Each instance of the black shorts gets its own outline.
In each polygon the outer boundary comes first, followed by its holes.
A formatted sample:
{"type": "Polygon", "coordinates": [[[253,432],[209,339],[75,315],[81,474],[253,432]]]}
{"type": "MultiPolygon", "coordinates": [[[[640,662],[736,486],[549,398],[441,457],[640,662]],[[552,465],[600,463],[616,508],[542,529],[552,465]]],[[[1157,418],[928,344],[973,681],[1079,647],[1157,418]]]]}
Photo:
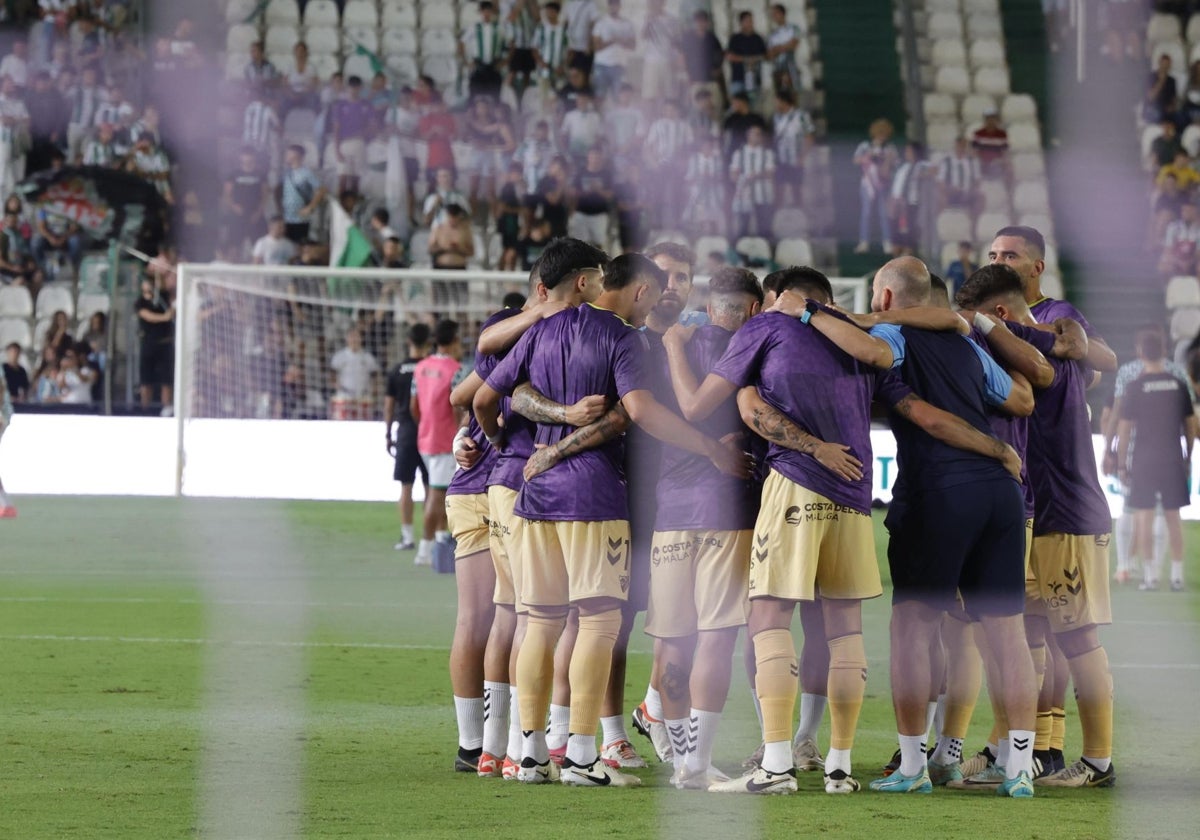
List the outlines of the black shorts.
{"type": "Polygon", "coordinates": [[[1160,500],[1164,510],[1177,510],[1189,504],[1187,465],[1181,458],[1172,465],[1149,466],[1139,469],[1135,461],[1129,477],[1129,487],[1125,502],[1127,507],[1134,510],[1147,510],[1154,509],[1160,500]]]}
{"type": "Polygon", "coordinates": [[[419,161],[414,157],[403,157],[403,164],[408,186],[410,190],[417,182],[419,171],[419,161]]]}
{"type": "Polygon", "coordinates": [[[301,222],[297,223],[285,223],[285,235],[287,239],[297,244],[302,244],[306,242],[309,236],[310,226],[310,222],[301,222]]]}
{"type": "Polygon", "coordinates": [[[784,164],[777,164],[775,170],[775,176],[774,181],[777,188],[781,188],[786,185],[790,185],[799,190],[803,181],[803,166],[784,164]]]}
{"type": "Polygon", "coordinates": [[[509,68],[511,72],[531,74],[535,71],[537,66],[532,49],[513,49],[509,61],[509,68]]]}
{"type": "Polygon", "coordinates": [[[902,499],[893,499],[885,524],[889,531],[888,559],[893,583],[893,602],[917,600],[939,609],[950,609],[957,593],[961,593],[967,612],[977,619],[983,615],[1001,616],[1022,614],[1025,601],[1025,526],[1023,496],[1019,485],[1013,479],[997,478],[936,490],[918,491],[902,499]]]}
{"type": "Polygon", "coordinates": [[[160,344],[144,344],[141,349],[140,368],[140,386],[172,386],[174,378],[174,348],[173,343],[164,343],[160,344]]]}
{"type": "Polygon", "coordinates": [[[409,485],[413,484],[416,474],[420,472],[423,486],[428,486],[428,475],[427,470],[418,450],[415,440],[408,441],[398,440],[396,448],[394,472],[394,479],[402,484],[409,485]]]}

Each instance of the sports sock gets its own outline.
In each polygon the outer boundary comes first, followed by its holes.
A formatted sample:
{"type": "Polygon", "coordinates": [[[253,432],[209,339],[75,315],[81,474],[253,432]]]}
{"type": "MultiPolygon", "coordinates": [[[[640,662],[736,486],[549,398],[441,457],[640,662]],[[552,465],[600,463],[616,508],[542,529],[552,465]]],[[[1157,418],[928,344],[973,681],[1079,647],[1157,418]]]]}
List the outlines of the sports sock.
{"type": "Polygon", "coordinates": [[[898,735],[901,754],[901,763],[899,772],[908,777],[919,775],[924,771],[927,764],[927,759],[924,741],[926,736],[920,735],[914,735],[910,736],[902,734],[898,735]]]}
{"type": "Polygon", "coordinates": [[[404,543],[411,543],[413,536],[413,525],[405,525],[401,524],[401,541],[404,543]]]}
{"type": "Polygon", "coordinates": [[[619,714],[612,716],[604,717],[600,718],[601,729],[603,734],[602,743],[606,745],[621,741],[630,741],[625,727],[623,714],[619,714]]]}
{"type": "Polygon", "coordinates": [[[510,759],[521,760],[522,740],[520,725],[520,717],[518,693],[517,686],[513,685],[510,689],[509,700],[510,705],[508,738],[506,754],[510,759]]]}
{"type": "Polygon", "coordinates": [[[763,769],[773,773],[783,773],[794,766],[791,751],[791,740],[765,742],[763,760],[761,765],[763,769]]]}
{"type": "Polygon", "coordinates": [[[848,749],[831,749],[826,754],[824,767],[826,775],[836,770],[841,770],[850,776],[851,772],[851,751],[848,749]]]}
{"type": "Polygon", "coordinates": [[[645,713],[656,722],[660,722],[664,719],[664,715],[660,691],[652,686],[648,685],[644,701],[645,707],[645,713]]]}
{"type": "Polygon", "coordinates": [[[1112,755],[1112,717],[1113,711],[1112,682],[1106,653],[1103,647],[1097,647],[1085,653],[1068,659],[1076,696],[1083,742],[1082,755],[1099,767],[1098,760],[1108,760],[1112,755]]]}
{"type": "Polygon", "coordinates": [[[606,690],[611,666],[612,652],[620,629],[621,617],[620,611],[616,609],[589,615],[580,615],[578,636],[569,667],[569,678],[571,690],[570,719],[570,734],[595,736],[598,727],[600,710],[606,690]]]}
{"type": "Polygon", "coordinates": [[[938,705],[936,700],[927,702],[927,710],[925,731],[922,737],[922,749],[928,750],[928,734],[932,728],[936,714],[938,705]]]}
{"type": "Polygon", "coordinates": [[[435,542],[446,542],[451,539],[451,535],[449,531],[445,530],[437,530],[435,533],[435,542]]]}
{"type": "Polygon", "coordinates": [[[1138,568],[1137,560],[1131,556],[1132,550],[1133,515],[1127,509],[1116,521],[1114,532],[1117,554],[1117,572],[1135,573],[1138,568]]]}
{"type": "Polygon", "coordinates": [[[547,741],[550,748],[556,750],[565,747],[569,731],[570,706],[550,704],[549,723],[547,730],[547,741]]]}
{"type": "Polygon", "coordinates": [[[469,750],[481,749],[483,741],[484,719],[484,697],[464,698],[455,696],[454,701],[459,734],[458,739],[459,747],[469,750]]]}
{"type": "Polygon", "coordinates": [[[754,636],[757,670],[756,684],[763,717],[763,739],[768,746],[774,742],[787,742],[789,749],[788,764],[783,767],[767,768],[778,772],[790,765],[791,724],[798,687],[798,663],[791,634],[788,630],[774,629],[760,632],[754,636]]]}
{"type": "Polygon", "coordinates": [[[690,719],[669,719],[665,721],[672,748],[672,762],[677,773],[686,766],[686,761],[692,747],[690,733],[690,719]]]}
{"type": "Polygon", "coordinates": [[[721,712],[707,711],[693,708],[690,712],[689,726],[694,735],[693,740],[694,744],[693,749],[689,751],[687,758],[687,767],[689,771],[694,772],[705,771],[712,763],[712,752],[722,716],[721,712]]]}
{"type": "Polygon", "coordinates": [[[1004,737],[998,740],[995,762],[995,765],[999,767],[1007,767],[1011,746],[1008,738],[1004,737]]]}
{"type": "Polygon", "coordinates": [[[545,741],[545,722],[553,685],[553,659],[555,646],[566,622],[565,617],[554,617],[530,612],[528,619],[525,639],[518,654],[516,666],[517,682],[520,687],[519,702],[521,728],[523,732],[537,730],[544,745],[545,741]]]}
{"type": "Polygon", "coordinates": [[[590,766],[598,760],[598,754],[595,737],[595,733],[589,734],[570,733],[566,748],[566,758],[576,765],[582,767],[590,766]]]}
{"type": "Polygon", "coordinates": [[[851,750],[865,693],[867,663],[862,635],[855,633],[828,640],[830,658],[828,684],[831,725],[830,748],[840,750],[851,750]]]}
{"type": "Polygon", "coordinates": [[[943,765],[955,764],[962,761],[963,739],[947,735],[939,739],[938,744],[930,760],[943,765]]]}
{"type": "Polygon", "coordinates": [[[1172,560],[1170,577],[1173,584],[1182,584],[1183,582],[1184,568],[1182,560],[1172,560]]]}
{"type": "Polygon", "coordinates": [[[1040,752],[1050,750],[1051,735],[1053,716],[1051,711],[1038,711],[1036,720],[1035,739],[1034,750],[1040,752]]]}
{"type": "Polygon", "coordinates": [[[933,723],[932,732],[934,736],[933,742],[934,746],[941,737],[945,727],[945,721],[947,710],[948,695],[943,693],[938,695],[933,723]]]}
{"type": "Polygon", "coordinates": [[[482,744],[484,752],[497,757],[502,756],[506,745],[508,735],[510,687],[508,683],[484,681],[484,719],[482,744]]]}
{"type": "Polygon", "coordinates": [[[433,541],[428,539],[422,538],[419,543],[417,553],[417,557],[426,559],[431,557],[433,541]]]}
{"type": "Polygon", "coordinates": [[[1051,722],[1051,732],[1049,742],[1049,748],[1060,752],[1064,749],[1065,739],[1065,710],[1060,707],[1053,707],[1051,710],[1052,721],[1051,722]]]}
{"type": "Polygon", "coordinates": [[[534,730],[522,730],[522,742],[520,751],[522,760],[528,758],[539,764],[546,764],[549,760],[549,752],[546,742],[545,731],[539,728],[534,730]]]}
{"type": "Polygon", "coordinates": [[[1008,760],[1004,765],[1007,779],[1014,779],[1021,771],[1033,776],[1033,756],[1034,732],[1026,730],[1009,730],[1008,736],[1009,750],[1008,760]]]}
{"type": "Polygon", "coordinates": [[[817,733],[821,723],[827,703],[827,696],[801,692],[800,697],[800,714],[798,727],[794,737],[794,743],[799,743],[806,740],[816,741],[817,733]]]}

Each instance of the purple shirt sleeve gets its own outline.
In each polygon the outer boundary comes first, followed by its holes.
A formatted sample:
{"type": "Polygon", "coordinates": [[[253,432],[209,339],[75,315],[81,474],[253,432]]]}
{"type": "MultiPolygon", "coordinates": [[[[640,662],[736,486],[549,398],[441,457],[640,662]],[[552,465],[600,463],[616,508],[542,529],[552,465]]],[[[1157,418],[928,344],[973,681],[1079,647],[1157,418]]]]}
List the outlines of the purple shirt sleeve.
{"type": "Polygon", "coordinates": [[[647,389],[646,371],[644,362],[647,352],[645,340],[639,332],[630,330],[619,342],[616,346],[613,363],[613,374],[618,397],[622,398],[631,391],[647,389]]]}
{"type": "Polygon", "coordinates": [[[1049,356],[1053,349],[1057,339],[1056,334],[1045,330],[1040,330],[1007,320],[1005,324],[1013,334],[1030,344],[1037,349],[1044,355],[1049,356]]]}
{"type": "Polygon", "coordinates": [[[756,383],[764,354],[770,343],[764,329],[764,319],[769,320],[768,315],[761,315],[750,320],[733,336],[725,353],[713,368],[712,373],[732,383],[740,388],[756,383]]]}
{"type": "Polygon", "coordinates": [[[904,398],[914,393],[910,387],[892,370],[880,372],[877,377],[874,395],[875,399],[890,407],[894,406],[904,398]]]}
{"type": "Polygon", "coordinates": [[[523,335],[509,353],[491,372],[486,379],[486,383],[497,392],[509,397],[517,386],[528,379],[528,361],[537,336],[541,331],[540,327],[546,321],[540,321],[528,330],[523,335]]]}

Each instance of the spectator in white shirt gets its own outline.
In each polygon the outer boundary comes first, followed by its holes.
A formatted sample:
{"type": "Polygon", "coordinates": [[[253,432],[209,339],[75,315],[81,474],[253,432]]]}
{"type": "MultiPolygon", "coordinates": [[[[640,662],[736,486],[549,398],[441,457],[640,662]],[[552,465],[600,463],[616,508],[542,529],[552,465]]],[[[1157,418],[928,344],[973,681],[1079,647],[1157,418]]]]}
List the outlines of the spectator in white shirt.
{"type": "Polygon", "coordinates": [[[598,97],[603,97],[619,88],[630,51],[636,47],[636,34],[632,22],[620,16],[621,5],[620,0],[608,0],[609,13],[596,22],[592,30],[592,42],[594,54],[592,85],[598,97]]]}
{"type": "Polygon", "coordinates": [[[642,76],[642,97],[648,101],[663,101],[675,96],[677,88],[677,79],[683,68],[681,49],[681,32],[679,19],[665,11],[665,0],[650,0],[649,6],[641,33],[643,65],[642,76]]]}
{"type": "Polygon", "coordinates": [[[964,137],[958,137],[953,154],[943,159],[938,174],[942,207],[964,209],[974,216],[982,209],[982,195],[979,188],[982,177],[978,160],[972,153],[969,141],[964,137]]]}
{"type": "Polygon", "coordinates": [[[423,224],[429,228],[445,221],[447,208],[453,205],[468,207],[469,203],[466,197],[456,189],[454,182],[454,173],[449,169],[444,168],[437,170],[435,177],[435,189],[426,196],[423,208],[423,224]]]}
{"type": "Polygon", "coordinates": [[[773,118],[773,135],[776,158],[776,185],[780,206],[800,206],[802,202],[801,190],[805,158],[812,146],[815,128],[809,114],[795,105],[795,94],[790,90],[776,91],[776,112],[773,118]]]}
{"type": "Polygon", "coordinates": [[[592,29],[601,16],[595,0],[569,0],[563,10],[563,14],[568,42],[567,60],[568,66],[577,67],[587,74],[591,74],[593,63],[592,29]]]}
{"type": "Polygon", "coordinates": [[[291,263],[298,254],[297,245],[287,238],[285,222],[282,216],[274,216],[269,221],[267,234],[259,238],[254,244],[252,251],[252,263],[256,265],[285,265],[291,263]]]}
{"type": "Polygon", "coordinates": [[[774,152],[766,146],[763,130],[757,126],[751,126],[747,133],[746,143],[732,155],[730,172],[734,185],[732,209],[735,217],[737,237],[752,235],[771,238],[771,224],[775,202],[773,189],[775,166],[774,152]]]}
{"type": "Polygon", "coordinates": [[[577,166],[584,164],[587,153],[595,144],[599,138],[603,124],[602,119],[595,109],[591,92],[581,90],[576,99],[576,108],[565,115],[562,122],[562,145],[577,166]]]}
{"type": "Polygon", "coordinates": [[[362,335],[357,328],[353,327],[346,332],[346,346],[334,353],[330,364],[333,374],[333,382],[336,389],[335,399],[359,400],[371,397],[376,377],[380,369],[378,361],[364,349],[362,335]]]}
{"type": "Polygon", "coordinates": [[[26,41],[19,37],[13,43],[12,52],[0,60],[0,78],[8,78],[12,80],[18,89],[23,91],[28,84],[28,53],[26,41]]]}

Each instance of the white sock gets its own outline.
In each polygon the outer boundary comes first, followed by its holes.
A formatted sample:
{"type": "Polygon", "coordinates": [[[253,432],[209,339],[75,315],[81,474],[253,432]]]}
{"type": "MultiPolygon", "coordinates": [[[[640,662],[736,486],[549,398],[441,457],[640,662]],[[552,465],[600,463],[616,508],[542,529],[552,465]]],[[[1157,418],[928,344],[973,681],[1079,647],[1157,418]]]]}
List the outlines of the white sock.
{"type": "Polygon", "coordinates": [[[411,543],[413,536],[413,526],[402,524],[401,527],[401,541],[405,543],[411,543]]]}
{"type": "Polygon", "coordinates": [[[603,735],[602,744],[607,745],[620,741],[627,741],[629,740],[625,727],[623,714],[619,714],[613,716],[605,717],[601,717],[600,721],[603,735]]]}
{"type": "Polygon", "coordinates": [[[584,735],[572,733],[568,738],[567,742],[566,757],[572,761],[575,765],[583,767],[590,766],[598,759],[598,752],[596,746],[596,740],[594,735],[584,735]]]}
{"type": "Polygon", "coordinates": [[[946,705],[947,694],[943,693],[938,696],[936,703],[936,710],[934,715],[933,730],[935,737],[934,743],[936,744],[941,739],[945,723],[946,705]]]}
{"type": "Polygon", "coordinates": [[[706,711],[693,708],[690,712],[690,728],[693,733],[693,747],[687,758],[687,766],[689,771],[696,772],[705,771],[712,763],[712,753],[715,740],[722,716],[721,712],[706,711]]]}
{"type": "Polygon", "coordinates": [[[764,755],[761,768],[774,773],[782,773],[793,767],[790,741],[765,742],[764,755]]]}
{"type": "Polygon", "coordinates": [[[1182,560],[1171,560],[1171,579],[1172,583],[1177,583],[1182,584],[1183,580],[1183,572],[1184,568],[1182,560]]]}
{"type": "Polygon", "coordinates": [[[898,736],[901,753],[901,764],[898,772],[910,777],[921,774],[925,769],[927,762],[924,740],[924,736],[920,735],[907,736],[902,734],[898,736]]]}
{"type": "Polygon", "coordinates": [[[549,760],[549,750],[547,744],[546,733],[540,729],[529,731],[522,731],[521,760],[528,758],[539,764],[546,764],[549,760]]]}
{"type": "Polygon", "coordinates": [[[484,752],[494,756],[501,757],[506,746],[508,736],[510,701],[510,684],[484,680],[484,720],[482,745],[484,752]]]}
{"type": "Polygon", "coordinates": [[[427,558],[431,555],[432,547],[432,541],[424,538],[422,538],[419,543],[418,547],[417,556],[423,558],[427,558]]]}
{"type": "Polygon", "coordinates": [[[549,726],[546,732],[546,740],[550,749],[559,749],[566,745],[569,732],[569,725],[570,707],[551,704],[549,716],[549,726]]]}
{"type": "Polygon", "coordinates": [[[686,766],[686,761],[692,746],[690,734],[690,719],[669,719],[665,721],[672,748],[672,761],[677,773],[686,766]]]}
{"type": "Polygon", "coordinates": [[[825,758],[825,774],[827,775],[836,770],[841,770],[850,776],[851,772],[851,751],[835,749],[831,748],[825,758]]]}
{"type": "Polygon", "coordinates": [[[520,727],[520,717],[517,686],[510,684],[509,695],[510,710],[509,715],[510,720],[509,727],[508,742],[506,752],[507,757],[515,760],[519,763],[522,750],[522,735],[520,727]]]}
{"type": "Polygon", "coordinates": [[[1132,551],[1132,539],[1133,515],[1127,510],[1116,520],[1115,533],[1117,549],[1117,570],[1136,573],[1136,561],[1131,557],[1132,551]]]}
{"type": "MultiPolygon", "coordinates": [[[[933,728],[934,721],[936,716],[938,703],[934,700],[927,703],[927,710],[926,725],[922,739],[922,748],[927,750],[929,745],[928,736],[929,731],[933,728]]],[[[936,730],[934,733],[936,738],[936,730]]]]}
{"type": "Polygon", "coordinates": [[[801,693],[800,698],[800,714],[798,728],[794,737],[794,743],[799,743],[805,740],[811,740],[815,742],[817,733],[823,718],[828,698],[824,695],[801,693]]]}
{"type": "Polygon", "coordinates": [[[1010,753],[1010,743],[1008,738],[1000,738],[997,747],[995,764],[1000,767],[1007,767],[1010,753]]]}
{"type": "Polygon", "coordinates": [[[1004,765],[1007,779],[1015,778],[1022,771],[1033,777],[1033,747],[1035,732],[1023,730],[1009,730],[1009,751],[1008,762],[1004,765]]]}
{"type": "Polygon", "coordinates": [[[956,764],[962,760],[963,739],[948,737],[940,737],[936,748],[931,760],[939,764],[946,765],[956,764]]]}
{"type": "Polygon", "coordinates": [[[435,541],[440,542],[445,542],[450,540],[451,536],[450,532],[446,530],[437,530],[435,533],[435,541]]]}
{"type": "Polygon", "coordinates": [[[985,746],[990,753],[993,757],[993,761],[996,756],[998,756],[999,750],[999,746],[997,743],[987,742],[985,746]]]}
{"type": "Polygon", "coordinates": [[[1111,757],[1100,758],[1096,758],[1089,756],[1084,756],[1089,763],[1102,772],[1107,771],[1111,765],[1111,757]]]}
{"type": "Polygon", "coordinates": [[[664,718],[664,714],[660,692],[652,686],[648,685],[644,701],[646,714],[657,722],[661,722],[664,718]]]}
{"type": "Polygon", "coordinates": [[[483,739],[484,719],[484,702],[483,697],[473,698],[462,698],[455,695],[454,699],[459,735],[459,746],[464,749],[472,750],[481,748],[483,739]]]}

